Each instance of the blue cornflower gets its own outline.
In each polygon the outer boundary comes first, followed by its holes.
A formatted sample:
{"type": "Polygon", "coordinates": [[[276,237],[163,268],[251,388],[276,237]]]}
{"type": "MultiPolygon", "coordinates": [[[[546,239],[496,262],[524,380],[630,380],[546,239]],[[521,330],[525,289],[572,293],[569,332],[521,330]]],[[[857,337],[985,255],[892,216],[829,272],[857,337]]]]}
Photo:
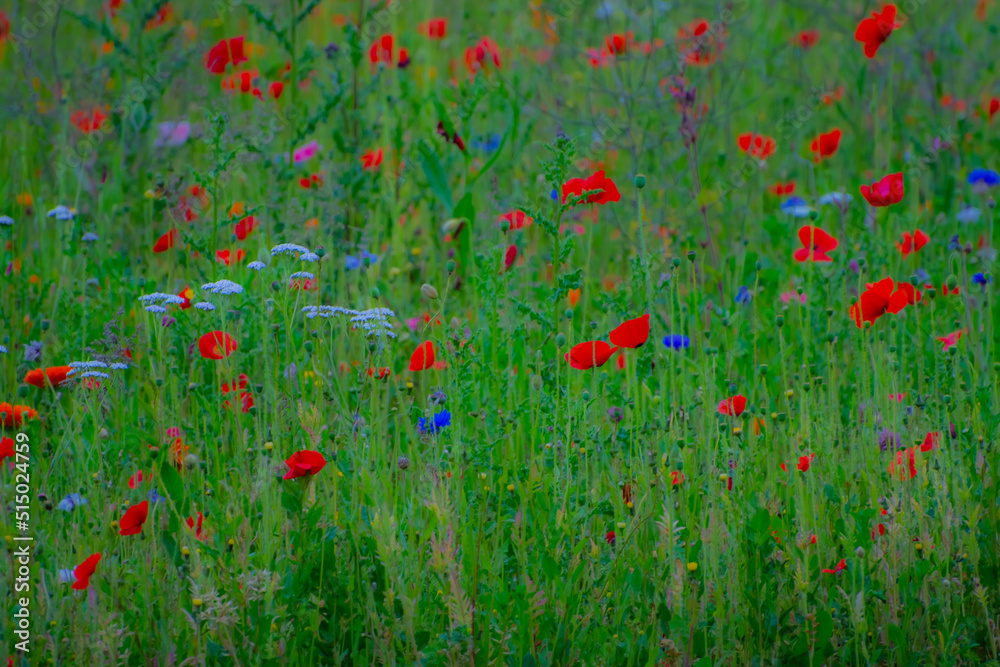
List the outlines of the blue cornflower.
{"type": "Polygon", "coordinates": [[[77,493],[71,493],[58,503],[57,507],[59,510],[69,512],[78,507],[88,503],[87,499],[83,498],[81,494],[77,493]]]}
{"type": "Polygon", "coordinates": [[[970,170],[966,181],[973,186],[974,191],[981,193],[1000,184],[1000,175],[996,171],[980,168],[970,170]]]}
{"type": "Polygon", "coordinates": [[[931,280],[930,274],[925,270],[919,267],[914,273],[918,280],[919,281],[925,283],[931,280]]]}
{"type": "Polygon", "coordinates": [[[433,415],[433,422],[429,423],[425,418],[421,417],[418,421],[418,426],[421,433],[437,433],[443,428],[450,425],[451,421],[451,416],[447,409],[433,415]]]}
{"type": "Polygon", "coordinates": [[[499,134],[494,134],[484,140],[474,140],[472,143],[474,148],[481,151],[489,153],[495,151],[499,148],[501,137],[499,134]]]}
{"type": "Polygon", "coordinates": [[[554,200],[558,200],[559,198],[558,193],[556,189],[553,189],[550,193],[550,197],[554,200]]]}
{"type": "Polygon", "coordinates": [[[959,235],[955,234],[957,235],[952,236],[948,245],[948,249],[955,251],[962,249],[962,245],[959,239],[959,235]]]}
{"type": "Polygon", "coordinates": [[[147,500],[151,503],[155,504],[163,501],[164,497],[158,493],[156,489],[153,488],[148,491],[147,496],[147,500]]]}
{"type": "Polygon", "coordinates": [[[799,197],[794,196],[782,203],[780,207],[782,211],[791,215],[794,217],[807,217],[811,211],[811,210],[806,201],[799,197]]]}
{"type": "Polygon", "coordinates": [[[690,345],[690,339],[688,336],[677,334],[670,334],[663,338],[663,343],[667,348],[676,349],[674,350],[687,349],[690,345]]]}
{"type": "Polygon", "coordinates": [[[749,290],[747,286],[740,286],[738,290],[737,294],[735,298],[736,303],[741,304],[749,304],[752,300],[752,295],[749,290]]]}
{"type": "Polygon", "coordinates": [[[965,207],[956,216],[958,221],[965,224],[974,223],[979,220],[981,213],[981,209],[970,207],[965,207]]]}
{"type": "Polygon", "coordinates": [[[980,272],[973,275],[973,283],[984,286],[992,282],[992,275],[986,274],[980,272]]]}
{"type": "Polygon", "coordinates": [[[370,264],[377,263],[378,259],[377,255],[371,253],[366,250],[363,250],[358,257],[347,255],[345,259],[345,268],[348,270],[355,270],[360,268],[364,264],[364,260],[368,259],[370,264]]]}

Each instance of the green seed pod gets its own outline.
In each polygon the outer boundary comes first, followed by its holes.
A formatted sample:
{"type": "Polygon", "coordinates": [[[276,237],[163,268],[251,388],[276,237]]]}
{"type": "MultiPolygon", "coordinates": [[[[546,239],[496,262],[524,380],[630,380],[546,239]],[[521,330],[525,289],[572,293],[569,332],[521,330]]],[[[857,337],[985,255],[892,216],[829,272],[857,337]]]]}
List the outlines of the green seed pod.
{"type": "Polygon", "coordinates": [[[555,341],[558,349],[566,345],[566,338],[564,334],[560,333],[556,335],[555,341]]]}
{"type": "Polygon", "coordinates": [[[507,233],[509,231],[510,227],[510,222],[506,219],[501,221],[500,226],[501,230],[503,233],[507,233]]]}
{"type": "Polygon", "coordinates": [[[634,184],[637,189],[643,189],[646,184],[646,177],[640,174],[635,176],[634,180],[634,184]]]}
{"type": "Polygon", "coordinates": [[[574,314],[574,311],[570,308],[568,308],[564,310],[564,315],[565,319],[572,319],[574,314]]]}
{"type": "Polygon", "coordinates": [[[448,260],[446,264],[446,269],[448,273],[451,273],[455,271],[456,267],[456,262],[453,260],[448,260]]]}
{"type": "Polygon", "coordinates": [[[316,249],[315,254],[317,254],[321,258],[325,256],[327,251],[324,247],[320,247],[316,249]]]}
{"type": "Polygon", "coordinates": [[[676,268],[680,266],[681,262],[680,258],[674,257],[671,261],[672,266],[676,268]]]}
{"type": "Polygon", "coordinates": [[[688,251],[686,256],[690,262],[694,262],[696,257],[695,251],[691,250],[693,251],[688,251]]]}
{"type": "Polygon", "coordinates": [[[958,277],[954,274],[950,274],[946,279],[945,283],[949,291],[955,290],[958,286],[958,277]]]}
{"type": "Polygon", "coordinates": [[[783,327],[784,321],[784,317],[780,315],[776,316],[775,321],[776,326],[780,328],[783,327]]]}
{"type": "Polygon", "coordinates": [[[371,298],[375,299],[379,298],[380,294],[379,288],[375,287],[374,286],[371,290],[370,295],[371,293],[371,298]]]}
{"type": "Polygon", "coordinates": [[[582,400],[586,402],[590,400],[590,393],[588,390],[584,390],[581,395],[582,400]]]}

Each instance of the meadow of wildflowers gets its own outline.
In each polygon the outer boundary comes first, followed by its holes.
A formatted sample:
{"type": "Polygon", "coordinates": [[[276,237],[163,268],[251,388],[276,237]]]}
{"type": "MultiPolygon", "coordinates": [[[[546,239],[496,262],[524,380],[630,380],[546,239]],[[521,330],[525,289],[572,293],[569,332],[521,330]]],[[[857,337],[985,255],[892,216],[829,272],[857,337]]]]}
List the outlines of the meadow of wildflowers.
{"type": "Polygon", "coordinates": [[[496,0],[484,3],[401,0],[57,0],[0,7],[0,272],[0,522],[4,535],[0,659],[12,666],[614,665],[671,666],[997,665],[1000,651],[1000,377],[993,282],[1000,157],[999,5],[922,0],[880,5],[853,1],[496,0]]]}

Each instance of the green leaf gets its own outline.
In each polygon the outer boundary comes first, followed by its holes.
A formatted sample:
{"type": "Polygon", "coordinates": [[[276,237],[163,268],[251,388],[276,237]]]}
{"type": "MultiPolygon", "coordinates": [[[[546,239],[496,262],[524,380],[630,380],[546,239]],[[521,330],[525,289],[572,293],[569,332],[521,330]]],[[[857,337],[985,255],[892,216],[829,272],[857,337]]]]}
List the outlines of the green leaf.
{"type": "Polygon", "coordinates": [[[818,609],[816,613],[816,622],[818,626],[816,634],[815,645],[816,652],[826,647],[830,642],[833,632],[833,620],[831,614],[825,609],[818,609]]]}
{"type": "Polygon", "coordinates": [[[190,506],[181,476],[170,462],[169,460],[164,460],[160,466],[160,478],[167,496],[175,510],[183,517],[187,517],[190,512],[190,506]]]}
{"type": "Polygon", "coordinates": [[[839,504],[841,500],[839,494],[835,488],[831,484],[827,483],[824,486],[823,491],[824,495],[828,501],[835,504],[839,504]]]}
{"type": "MultiPolygon", "coordinates": [[[[429,186],[431,190],[443,207],[449,210],[454,209],[453,196],[449,185],[447,176],[435,152],[424,140],[419,140],[417,149],[418,157],[429,186]]],[[[466,217],[468,216],[454,215],[451,217],[466,217]]]]}

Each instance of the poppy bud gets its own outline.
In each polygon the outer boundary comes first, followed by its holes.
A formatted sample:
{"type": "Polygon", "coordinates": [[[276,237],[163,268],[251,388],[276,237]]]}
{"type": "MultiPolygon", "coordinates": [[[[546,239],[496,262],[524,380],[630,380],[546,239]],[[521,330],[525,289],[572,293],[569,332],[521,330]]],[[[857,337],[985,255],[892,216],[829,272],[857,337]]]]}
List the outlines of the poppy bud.
{"type": "Polygon", "coordinates": [[[537,391],[541,391],[543,387],[543,378],[538,374],[534,374],[531,378],[531,386],[533,390],[537,391]]]}
{"type": "Polygon", "coordinates": [[[510,228],[510,222],[507,220],[503,220],[500,224],[501,231],[504,233],[508,232],[510,228]]]}
{"type": "Polygon", "coordinates": [[[818,219],[819,216],[817,211],[810,211],[808,216],[810,220],[814,221],[818,219]]]}
{"type": "Polygon", "coordinates": [[[365,267],[369,267],[371,264],[371,257],[367,255],[363,257],[362,262],[365,267]]]}
{"type": "Polygon", "coordinates": [[[634,180],[634,184],[637,189],[643,189],[646,184],[646,177],[640,174],[635,176],[634,180]]]}
{"type": "Polygon", "coordinates": [[[451,273],[455,271],[456,266],[456,262],[453,260],[448,260],[446,264],[446,269],[448,273],[451,273]]]}
{"type": "Polygon", "coordinates": [[[43,331],[47,331],[50,327],[51,324],[49,320],[45,319],[43,319],[41,323],[41,327],[43,331]]]}
{"type": "Polygon", "coordinates": [[[313,342],[311,341],[305,341],[304,346],[305,350],[308,352],[312,352],[314,347],[313,342]]]}
{"type": "Polygon", "coordinates": [[[936,289],[932,288],[928,289],[927,289],[925,293],[928,297],[928,298],[933,299],[936,297],[936,289]]]}
{"type": "Polygon", "coordinates": [[[272,290],[277,291],[280,289],[280,283],[277,281],[271,282],[271,286],[272,290]]]}
{"type": "Polygon", "coordinates": [[[591,321],[590,323],[590,327],[592,330],[596,330],[597,326],[597,322],[595,321],[591,321]]]}
{"type": "Polygon", "coordinates": [[[780,423],[784,423],[787,419],[787,415],[786,414],[782,412],[777,414],[777,418],[780,423]]]}
{"type": "Polygon", "coordinates": [[[563,347],[566,343],[566,338],[564,334],[560,333],[556,335],[555,341],[558,348],[563,347]]]}
{"type": "Polygon", "coordinates": [[[156,460],[158,457],[160,452],[160,448],[158,447],[153,447],[149,449],[149,452],[151,459],[156,460]]]}
{"type": "Polygon", "coordinates": [[[573,311],[571,308],[567,308],[564,312],[564,317],[567,319],[572,319],[573,315],[573,311]]]}
{"type": "Polygon", "coordinates": [[[460,322],[456,316],[454,315],[449,324],[452,331],[457,333],[460,327],[460,322]]]}
{"type": "Polygon", "coordinates": [[[438,299],[438,293],[436,289],[430,284],[424,283],[420,289],[421,294],[426,298],[430,300],[434,300],[438,299]]]}
{"type": "Polygon", "coordinates": [[[379,288],[375,287],[374,286],[371,290],[371,297],[375,299],[379,298],[380,294],[379,288]]]}
{"type": "Polygon", "coordinates": [[[23,398],[27,396],[29,392],[29,388],[27,384],[22,384],[18,386],[18,391],[17,391],[19,398],[23,398]]]}
{"type": "Polygon", "coordinates": [[[676,442],[676,444],[679,449],[683,449],[686,445],[684,438],[679,438],[676,442]]]}
{"type": "Polygon", "coordinates": [[[866,258],[862,257],[857,259],[857,263],[859,267],[864,267],[865,265],[865,259],[866,258]]]}
{"type": "Polygon", "coordinates": [[[586,390],[584,390],[581,395],[582,400],[586,401],[585,402],[590,400],[590,392],[586,390]]]}
{"type": "Polygon", "coordinates": [[[755,270],[758,271],[762,270],[762,263],[759,259],[755,263],[755,270]]]}
{"type": "Polygon", "coordinates": [[[681,260],[679,258],[675,257],[671,259],[671,262],[673,267],[677,267],[681,264],[681,260]]]}
{"type": "Polygon", "coordinates": [[[949,290],[955,290],[958,286],[958,278],[954,274],[950,274],[946,279],[945,283],[949,290]]]}
{"type": "Polygon", "coordinates": [[[783,316],[779,315],[775,318],[775,323],[777,327],[781,328],[784,324],[784,320],[783,316]]]}
{"type": "Polygon", "coordinates": [[[695,260],[695,253],[693,250],[687,252],[687,257],[689,261],[694,262],[695,260]]]}
{"type": "Polygon", "coordinates": [[[162,387],[163,383],[163,378],[162,378],[157,377],[154,381],[157,387],[162,387]]]}
{"type": "Polygon", "coordinates": [[[324,247],[320,247],[315,250],[315,254],[322,258],[326,255],[326,251],[324,247]]]}
{"type": "Polygon", "coordinates": [[[766,374],[768,370],[768,366],[765,364],[761,364],[758,369],[761,376],[766,375],[766,374]]]}
{"type": "Polygon", "coordinates": [[[184,464],[186,469],[191,470],[197,466],[199,462],[197,455],[190,453],[184,458],[184,464]]]}

